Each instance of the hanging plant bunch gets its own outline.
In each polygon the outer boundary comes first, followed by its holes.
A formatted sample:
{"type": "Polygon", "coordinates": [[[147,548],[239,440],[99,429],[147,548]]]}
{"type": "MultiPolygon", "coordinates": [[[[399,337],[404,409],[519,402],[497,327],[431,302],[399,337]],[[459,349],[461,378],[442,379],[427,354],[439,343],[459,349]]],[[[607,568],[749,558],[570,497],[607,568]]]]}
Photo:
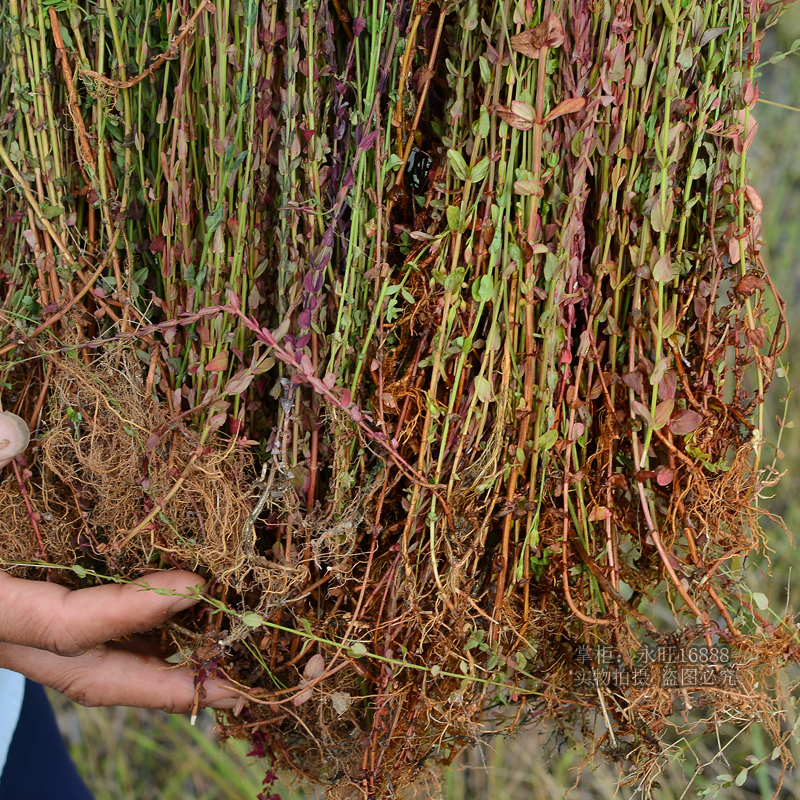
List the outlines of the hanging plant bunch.
{"type": "Polygon", "coordinates": [[[249,739],[255,751],[344,796],[392,797],[430,764],[447,763],[481,735],[554,721],[565,734],[624,764],[623,779],[648,788],[666,763],[662,738],[676,709],[703,708],[703,721],[761,721],[781,747],[775,674],[799,650],[791,618],[768,617],[766,596],[752,593],[741,565],[745,556],[764,549],[759,495],[777,476],[764,432],[763,403],[787,340],[782,301],[763,264],[759,197],[748,175],[761,36],[777,20],[780,4],[651,0],[614,4],[572,0],[469,0],[454,3],[220,0],[69,2],[9,0],[0,20],[0,247],[0,400],[34,430],[33,448],[1,482],[0,559],[19,576],[59,576],[75,587],[109,579],[133,581],[158,568],[188,567],[210,578],[203,601],[161,630],[199,675],[224,677],[241,693],[240,707],[219,717],[224,735],[249,739]]]}

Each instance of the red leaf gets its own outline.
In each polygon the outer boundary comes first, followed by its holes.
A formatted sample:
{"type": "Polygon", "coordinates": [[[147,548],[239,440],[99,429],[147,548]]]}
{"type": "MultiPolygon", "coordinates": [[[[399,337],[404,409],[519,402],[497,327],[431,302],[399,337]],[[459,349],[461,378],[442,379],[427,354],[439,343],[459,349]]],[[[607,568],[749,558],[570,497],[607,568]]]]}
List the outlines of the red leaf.
{"type": "Polygon", "coordinates": [[[512,101],[511,108],[512,113],[521,118],[526,122],[533,122],[535,119],[535,110],[531,104],[519,101],[512,101]]]}
{"type": "Polygon", "coordinates": [[[690,409],[683,411],[674,418],[668,426],[673,435],[680,436],[685,435],[694,431],[698,428],[704,418],[698,413],[690,409]]]}
{"type": "Polygon", "coordinates": [[[731,237],[728,248],[730,260],[732,264],[737,264],[740,260],[741,256],[741,252],[740,243],[738,239],[734,237],[731,237]]]}
{"type": "Polygon", "coordinates": [[[220,428],[225,422],[227,418],[227,412],[222,412],[209,418],[208,423],[209,427],[213,430],[220,428]]]}
{"type": "Polygon", "coordinates": [[[227,383],[224,390],[226,394],[238,395],[244,393],[254,379],[253,373],[248,370],[239,370],[227,383]]]}
{"type": "Polygon", "coordinates": [[[296,695],[295,695],[292,701],[296,707],[301,705],[311,699],[313,692],[313,688],[303,688],[307,686],[307,681],[302,678],[297,688],[303,689],[296,695]]]}
{"type": "Polygon", "coordinates": [[[657,469],[656,474],[656,481],[658,485],[663,486],[669,485],[673,481],[675,474],[675,470],[662,466],[657,469]]]}
{"type": "Polygon", "coordinates": [[[675,398],[677,387],[677,376],[674,370],[668,370],[664,375],[662,380],[658,383],[658,391],[659,397],[663,400],[675,398]]]}
{"type": "Polygon", "coordinates": [[[563,115],[574,113],[582,109],[586,104],[585,98],[581,97],[576,97],[567,99],[558,104],[544,119],[544,123],[549,122],[563,115]]]}
{"type": "Polygon", "coordinates": [[[659,403],[656,407],[654,417],[655,427],[659,429],[668,423],[674,407],[674,399],[668,399],[659,403]]]}
{"type": "Polygon", "coordinates": [[[303,354],[301,358],[301,368],[306,375],[310,375],[314,374],[314,369],[312,360],[308,354],[303,354]]]}
{"type": "Polygon", "coordinates": [[[759,195],[753,187],[746,184],[745,191],[748,199],[754,211],[760,213],[763,209],[763,202],[759,195]]]}
{"type": "Polygon", "coordinates": [[[635,400],[631,402],[631,408],[634,413],[644,419],[646,423],[652,427],[654,427],[654,423],[648,407],[642,403],[635,400]]]}
{"type": "Polygon", "coordinates": [[[318,678],[323,674],[325,667],[325,662],[324,657],[320,654],[314,654],[306,664],[303,674],[304,678],[310,682],[318,678]]]}
{"type": "Polygon", "coordinates": [[[644,390],[643,383],[643,379],[641,373],[637,371],[624,373],[622,376],[622,382],[628,387],[634,390],[637,394],[641,396],[644,390]]]}
{"type": "Polygon", "coordinates": [[[664,282],[671,281],[674,276],[674,272],[669,253],[666,253],[660,257],[654,266],[652,272],[653,279],[658,282],[664,282]]]}
{"type": "Polygon", "coordinates": [[[363,151],[367,151],[372,148],[375,144],[377,140],[379,132],[378,129],[367,134],[361,141],[358,146],[358,150],[363,151]]]}
{"type": "Polygon", "coordinates": [[[205,368],[206,372],[217,372],[224,371],[228,366],[228,350],[224,350],[209,361],[205,368]]]}

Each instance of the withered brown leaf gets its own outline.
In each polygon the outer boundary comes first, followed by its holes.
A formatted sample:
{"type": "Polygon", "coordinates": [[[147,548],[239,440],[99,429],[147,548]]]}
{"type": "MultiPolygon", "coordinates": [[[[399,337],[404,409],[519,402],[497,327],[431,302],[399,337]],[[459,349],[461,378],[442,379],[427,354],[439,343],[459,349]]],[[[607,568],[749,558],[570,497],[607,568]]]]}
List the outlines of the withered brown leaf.
{"type": "Polygon", "coordinates": [[[540,48],[550,48],[559,47],[564,41],[563,27],[557,16],[551,15],[535,28],[510,37],[510,42],[513,49],[531,58],[539,58],[540,48]]]}
{"type": "Polygon", "coordinates": [[[750,272],[741,278],[736,287],[736,292],[740,295],[746,298],[751,296],[757,291],[763,291],[766,285],[764,279],[750,272]]]}

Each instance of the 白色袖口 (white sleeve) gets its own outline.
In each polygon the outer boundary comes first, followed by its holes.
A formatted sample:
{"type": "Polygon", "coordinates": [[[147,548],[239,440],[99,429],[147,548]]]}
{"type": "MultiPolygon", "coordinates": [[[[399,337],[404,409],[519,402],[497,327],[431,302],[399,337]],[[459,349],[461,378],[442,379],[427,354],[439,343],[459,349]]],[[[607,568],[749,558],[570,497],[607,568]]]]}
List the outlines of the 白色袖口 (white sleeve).
{"type": "Polygon", "coordinates": [[[18,673],[0,669],[0,778],[5,765],[8,752],[19,718],[23,701],[25,686],[25,677],[18,673]]]}

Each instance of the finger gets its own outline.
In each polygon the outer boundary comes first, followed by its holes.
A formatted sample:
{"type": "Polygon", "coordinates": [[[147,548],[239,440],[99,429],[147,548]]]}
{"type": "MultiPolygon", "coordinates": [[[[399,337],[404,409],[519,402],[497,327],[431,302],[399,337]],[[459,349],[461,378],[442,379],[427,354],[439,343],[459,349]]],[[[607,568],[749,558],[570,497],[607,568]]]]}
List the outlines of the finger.
{"type": "Polygon", "coordinates": [[[183,571],[169,571],[147,575],[138,582],[151,588],[167,590],[170,595],[161,595],[140,585],[128,584],[122,585],[112,584],[72,591],[56,584],[14,578],[0,571],[0,640],[47,650],[62,655],[75,656],[109,640],[152,629],[173,615],[197,602],[197,597],[180,597],[204,582],[196,574],[183,571]]]}
{"type": "Polygon", "coordinates": [[[30,440],[30,433],[27,423],[20,417],[10,412],[1,411],[0,416],[0,468],[4,467],[15,457],[26,449],[30,440]]]}
{"type": "MultiPolygon", "coordinates": [[[[172,713],[188,713],[192,708],[195,695],[194,677],[187,669],[172,666],[162,660],[149,655],[132,653],[103,646],[76,657],[64,657],[42,650],[16,645],[0,643],[0,666],[22,673],[32,680],[55,689],[81,705],[88,706],[114,706],[119,705],[159,709],[172,713]]],[[[221,709],[235,708],[240,696],[225,687],[225,682],[218,679],[209,679],[204,682],[205,696],[200,698],[200,706],[221,709]]]]}
{"type": "Polygon", "coordinates": [[[108,641],[106,645],[111,648],[154,656],[165,660],[176,653],[178,649],[176,645],[166,642],[163,636],[143,634],[133,634],[117,640],[108,641]]]}

